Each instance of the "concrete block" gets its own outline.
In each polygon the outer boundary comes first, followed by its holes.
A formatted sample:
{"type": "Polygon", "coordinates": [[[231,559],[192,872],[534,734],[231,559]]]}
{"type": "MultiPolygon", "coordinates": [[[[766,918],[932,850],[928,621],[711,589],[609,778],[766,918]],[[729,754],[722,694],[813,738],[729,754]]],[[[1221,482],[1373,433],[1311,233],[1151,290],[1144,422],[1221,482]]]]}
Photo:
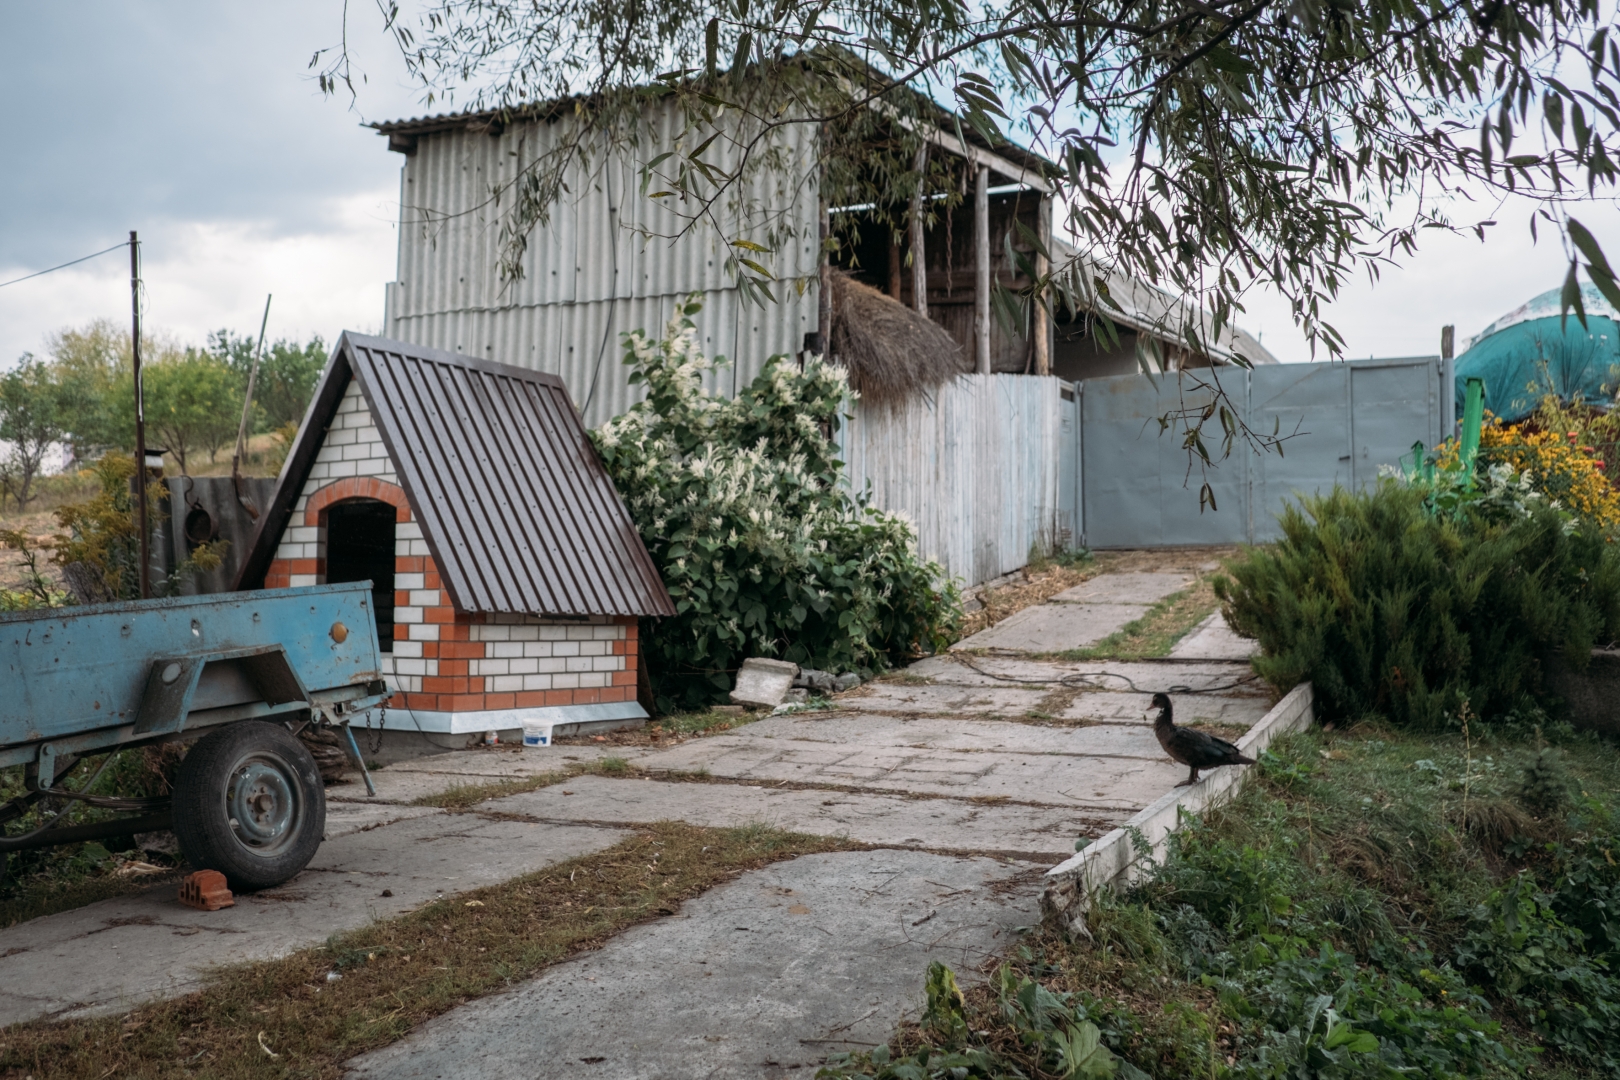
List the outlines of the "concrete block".
{"type": "Polygon", "coordinates": [[[1185,588],[1193,582],[1186,574],[1143,572],[1122,573],[1106,573],[1055,595],[1050,601],[1056,603],[1105,604],[1135,604],[1150,605],[1185,588]]]}
{"type": "Polygon", "coordinates": [[[744,662],[738,673],[730,699],[734,704],[772,709],[781,703],[785,694],[792,686],[799,669],[796,664],[765,658],[750,658],[744,662]]]}
{"type": "Polygon", "coordinates": [[[1169,654],[1171,658],[1244,660],[1260,653],[1257,641],[1240,637],[1228,626],[1220,611],[1213,613],[1195,627],[1173,647],[1169,654]]]}

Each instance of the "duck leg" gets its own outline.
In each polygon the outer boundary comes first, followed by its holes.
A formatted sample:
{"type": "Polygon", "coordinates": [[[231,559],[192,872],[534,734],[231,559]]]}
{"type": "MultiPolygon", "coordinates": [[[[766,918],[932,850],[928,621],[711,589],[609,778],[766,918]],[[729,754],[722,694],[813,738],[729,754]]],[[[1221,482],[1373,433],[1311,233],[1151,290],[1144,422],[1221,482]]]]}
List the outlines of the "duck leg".
{"type": "Polygon", "coordinates": [[[1191,767],[1188,779],[1174,785],[1178,787],[1185,786],[1189,786],[1198,782],[1199,778],[1199,769],[1196,767],[1191,767]]]}

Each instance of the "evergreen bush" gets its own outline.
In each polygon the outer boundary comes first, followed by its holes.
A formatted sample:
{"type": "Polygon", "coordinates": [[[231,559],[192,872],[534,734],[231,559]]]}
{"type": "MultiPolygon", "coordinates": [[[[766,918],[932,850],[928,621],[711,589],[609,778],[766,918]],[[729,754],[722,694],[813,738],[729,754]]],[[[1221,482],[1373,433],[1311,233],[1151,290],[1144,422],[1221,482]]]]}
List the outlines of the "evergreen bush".
{"type": "Polygon", "coordinates": [[[959,594],[936,563],[919,560],[909,524],[873,509],[841,483],[842,466],[831,441],[848,388],[843,371],[812,358],[803,367],[778,356],[734,399],[703,391],[702,376],[718,364],[701,355],[691,318],[700,307],[694,298],[683,304],[658,341],[638,331],[627,334],[625,363],[634,369],[630,382],[646,386],[647,399],[591,433],[594,442],[676,604],[677,615],[648,625],[642,642],[660,709],[695,708],[724,698],[736,669],[749,656],[770,656],[829,671],[883,668],[946,645],[960,615],[959,594]]]}
{"type": "Polygon", "coordinates": [[[1515,498],[1510,512],[1488,499],[1459,504],[1452,512],[1434,513],[1432,490],[1385,479],[1370,491],[1307,497],[1281,514],[1282,538],[1273,546],[1246,551],[1215,584],[1228,621],[1239,634],[1257,639],[1263,652],[1255,669],[1280,691],[1312,680],[1319,716],[1355,718],[1376,712],[1399,724],[1438,728],[1466,704],[1486,719],[1530,703],[1550,662],[1583,669],[1594,646],[1620,637],[1620,549],[1543,498],[1515,498]]]}

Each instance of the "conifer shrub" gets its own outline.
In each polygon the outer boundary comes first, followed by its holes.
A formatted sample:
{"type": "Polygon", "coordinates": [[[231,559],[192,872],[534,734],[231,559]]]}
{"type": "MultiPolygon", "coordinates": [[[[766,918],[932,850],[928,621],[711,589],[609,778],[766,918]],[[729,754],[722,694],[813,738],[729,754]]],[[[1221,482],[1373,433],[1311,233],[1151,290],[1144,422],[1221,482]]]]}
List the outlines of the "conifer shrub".
{"type": "Polygon", "coordinates": [[[592,432],[593,441],[671,594],[678,614],[645,625],[642,645],[660,710],[691,709],[724,699],[737,667],[750,656],[776,657],[827,671],[879,670],[946,646],[960,617],[959,593],[937,564],[918,558],[913,531],[905,521],[872,508],[846,488],[833,441],[848,387],[843,371],[812,357],[801,369],[786,357],[774,357],[757,378],[734,398],[704,392],[701,378],[718,364],[700,352],[691,317],[700,309],[693,298],[683,304],[657,341],[636,330],[624,337],[631,382],[647,387],[647,399],[592,432]]]}
{"type": "Polygon", "coordinates": [[[1281,514],[1282,538],[1271,547],[1246,550],[1215,583],[1227,619],[1238,633],[1259,641],[1256,670],[1279,691],[1312,680],[1320,717],[1347,719],[1378,713],[1399,724],[1435,729],[1460,714],[1464,704],[1487,719],[1530,704],[1550,663],[1584,669],[1592,647],[1620,638],[1620,550],[1599,530],[1544,498],[1524,491],[1503,474],[1436,509],[1436,489],[1386,479],[1367,492],[1304,497],[1281,514]]]}

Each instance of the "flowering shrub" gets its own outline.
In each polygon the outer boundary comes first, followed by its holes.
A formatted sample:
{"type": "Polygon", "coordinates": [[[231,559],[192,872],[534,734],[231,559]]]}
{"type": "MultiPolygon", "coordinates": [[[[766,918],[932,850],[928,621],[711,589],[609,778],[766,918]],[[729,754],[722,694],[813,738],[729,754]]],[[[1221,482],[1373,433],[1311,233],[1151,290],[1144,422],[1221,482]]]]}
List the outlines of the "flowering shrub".
{"type": "Polygon", "coordinates": [[[1481,430],[1479,459],[1483,468],[1502,463],[1527,478],[1539,492],[1574,514],[1606,531],[1620,527],[1620,496],[1606,476],[1604,459],[1594,446],[1581,443],[1579,431],[1533,430],[1524,425],[1503,425],[1495,417],[1488,417],[1481,430]]]}
{"type": "Polygon", "coordinates": [[[716,364],[701,354],[690,317],[700,309],[694,298],[682,305],[658,341],[638,331],[625,335],[625,363],[635,369],[630,381],[647,386],[647,399],[593,432],[591,436],[675,602],[677,614],[650,627],[642,639],[660,709],[695,707],[723,698],[736,668],[749,656],[773,656],[825,670],[878,669],[947,644],[959,616],[959,596],[938,565],[918,560],[913,532],[903,520],[876,511],[840,484],[842,467],[830,438],[848,389],[843,371],[813,359],[802,370],[778,356],[733,400],[702,391],[701,375],[716,364]]]}

